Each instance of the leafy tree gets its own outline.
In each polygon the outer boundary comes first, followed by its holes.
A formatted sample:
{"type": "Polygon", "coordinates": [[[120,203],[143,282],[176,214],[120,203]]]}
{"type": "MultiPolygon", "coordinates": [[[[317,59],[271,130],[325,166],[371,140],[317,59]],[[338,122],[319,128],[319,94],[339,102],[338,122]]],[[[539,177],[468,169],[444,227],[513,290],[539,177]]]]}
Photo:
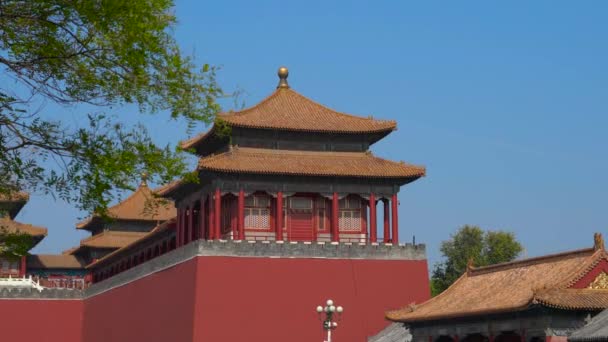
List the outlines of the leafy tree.
{"type": "Polygon", "coordinates": [[[431,280],[431,291],[433,296],[443,292],[467,270],[467,265],[471,262],[476,267],[511,261],[515,259],[523,250],[522,246],[516,239],[514,234],[510,232],[498,231],[483,231],[480,227],[465,225],[458,230],[449,240],[442,242],[440,250],[445,260],[436,264],[433,270],[431,280]]]}
{"type": "Polygon", "coordinates": [[[20,189],[33,190],[41,189],[75,204],[78,208],[103,214],[116,192],[134,188],[140,173],[147,172],[153,182],[164,183],[177,177],[194,176],[187,172],[183,152],[172,146],[157,146],[142,126],[125,125],[116,117],[105,115],[104,110],[133,103],[140,112],[152,113],[168,112],[173,119],[185,118],[192,128],[197,121],[212,122],[219,108],[216,99],[223,94],[215,80],[216,68],[206,64],[199,68],[194,65],[191,57],[183,55],[171,33],[177,18],[172,14],[173,0],[122,1],[118,0],[2,0],[0,4],[0,69],[8,80],[0,82],[0,194],[20,189]],[[78,128],[66,125],[58,114],[45,113],[40,104],[47,102],[68,106],[82,104],[95,108],[88,116],[87,123],[78,128]]]}
{"type": "Polygon", "coordinates": [[[16,261],[19,257],[27,255],[29,250],[31,249],[34,243],[33,238],[29,235],[22,233],[16,232],[12,232],[8,231],[5,227],[0,226],[0,260],[4,259],[12,261],[16,261]]]}

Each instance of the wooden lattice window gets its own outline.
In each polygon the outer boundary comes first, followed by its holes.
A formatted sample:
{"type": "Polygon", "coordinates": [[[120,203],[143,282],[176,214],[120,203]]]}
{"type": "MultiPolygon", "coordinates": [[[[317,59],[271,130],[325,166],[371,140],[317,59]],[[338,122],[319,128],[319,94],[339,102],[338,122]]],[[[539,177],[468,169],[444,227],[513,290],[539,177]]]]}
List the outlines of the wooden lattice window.
{"type": "Polygon", "coordinates": [[[344,198],[339,201],[339,220],[338,224],[341,231],[353,231],[359,232],[362,228],[361,211],[362,203],[360,198],[355,196],[349,196],[344,198]]]}
{"type": "Polygon", "coordinates": [[[245,227],[252,229],[270,229],[270,199],[268,196],[260,195],[253,195],[245,197],[245,207],[244,211],[245,217],[245,227]]]}

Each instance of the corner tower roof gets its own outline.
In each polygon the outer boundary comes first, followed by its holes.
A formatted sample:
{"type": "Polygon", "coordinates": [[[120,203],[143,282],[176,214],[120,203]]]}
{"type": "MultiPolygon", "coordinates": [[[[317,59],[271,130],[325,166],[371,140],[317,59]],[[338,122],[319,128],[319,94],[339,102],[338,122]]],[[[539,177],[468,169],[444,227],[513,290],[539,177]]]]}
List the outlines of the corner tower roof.
{"type": "MultiPolygon", "coordinates": [[[[232,127],[289,131],[323,133],[348,134],[363,134],[382,133],[387,134],[396,129],[396,122],[392,120],[378,120],[371,117],[363,117],[336,111],[318,103],[298,93],[287,85],[287,68],[280,68],[279,75],[281,81],[275,91],[269,96],[254,106],[238,111],[231,111],[218,114],[217,118],[232,127]]],[[[212,135],[214,127],[210,131],[182,142],[182,147],[186,149],[196,147],[212,135]]]]}
{"type": "Polygon", "coordinates": [[[235,147],[226,152],[221,154],[199,159],[199,170],[203,170],[234,173],[246,173],[284,175],[330,176],[345,176],[359,178],[400,178],[412,181],[425,175],[425,168],[401,162],[395,162],[376,157],[369,152],[342,152],[294,151],[235,147]]]}
{"type": "Polygon", "coordinates": [[[331,133],[370,133],[391,131],[396,128],[396,122],[391,120],[377,120],[370,117],[361,117],[336,111],[320,104],[308,98],[289,88],[278,88],[269,96],[256,105],[243,110],[218,114],[220,118],[235,127],[288,130],[297,131],[331,133]]]}

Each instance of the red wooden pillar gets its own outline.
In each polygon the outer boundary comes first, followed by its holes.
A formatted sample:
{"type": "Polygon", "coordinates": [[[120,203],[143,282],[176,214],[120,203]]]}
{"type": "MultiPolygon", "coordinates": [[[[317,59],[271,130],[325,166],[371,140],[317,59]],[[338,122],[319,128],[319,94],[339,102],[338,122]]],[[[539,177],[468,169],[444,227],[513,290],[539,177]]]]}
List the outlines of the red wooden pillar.
{"type": "Polygon", "coordinates": [[[209,233],[208,231],[209,237],[209,239],[212,240],[216,238],[215,221],[215,202],[213,199],[213,195],[209,193],[208,197],[209,201],[209,218],[208,222],[209,222],[208,227],[209,233]]]}
{"type": "Polygon", "coordinates": [[[459,342],[459,336],[458,335],[454,335],[453,338],[453,342],[459,342]]]}
{"type": "Polygon", "coordinates": [[[188,207],[187,206],[183,209],[182,210],[182,223],[180,232],[181,236],[180,235],[181,246],[183,246],[188,242],[185,240],[187,228],[187,222],[188,218],[187,217],[188,211],[188,207]]]}
{"type": "Polygon", "coordinates": [[[195,206],[191,205],[187,207],[187,228],[185,240],[185,244],[187,244],[192,241],[193,223],[193,219],[194,207],[195,206]]]}
{"type": "Polygon", "coordinates": [[[275,226],[276,224],[275,235],[275,240],[277,241],[281,241],[284,239],[283,236],[283,221],[284,217],[283,212],[283,194],[280,190],[277,194],[276,207],[275,216],[276,214],[275,226]]]}
{"type": "Polygon", "coordinates": [[[391,238],[392,243],[396,245],[399,241],[398,236],[398,201],[397,194],[392,195],[392,240],[391,238]]]}
{"type": "Polygon", "coordinates": [[[370,216],[370,222],[369,226],[370,230],[369,237],[370,242],[374,243],[377,242],[377,212],[375,194],[371,192],[369,200],[370,216]]]}
{"type": "Polygon", "coordinates": [[[245,196],[244,191],[242,188],[239,192],[238,198],[237,215],[238,220],[237,222],[237,226],[238,240],[244,240],[245,236],[244,217],[244,212],[245,196]]]}
{"type": "Polygon", "coordinates": [[[215,192],[215,196],[214,200],[215,200],[214,206],[215,212],[214,216],[215,222],[215,235],[216,239],[221,239],[221,193],[219,188],[216,188],[215,192]]]}
{"type": "Polygon", "coordinates": [[[205,213],[205,196],[200,197],[199,217],[198,238],[199,239],[204,239],[205,237],[205,218],[206,220],[205,213]]]}
{"type": "Polygon", "coordinates": [[[175,229],[175,235],[176,247],[180,246],[179,245],[179,229],[181,222],[181,209],[179,208],[177,208],[177,213],[175,229]]]}
{"type": "Polygon", "coordinates": [[[332,232],[331,241],[334,242],[339,242],[339,200],[338,195],[335,191],[333,194],[332,201],[332,226],[331,224],[332,232]]]}
{"type": "Polygon", "coordinates": [[[182,228],[184,220],[183,214],[183,210],[182,208],[178,208],[177,222],[176,229],[176,246],[179,247],[182,245],[182,228]]]}
{"type": "Polygon", "coordinates": [[[391,241],[390,236],[390,211],[389,200],[385,199],[383,199],[384,214],[383,219],[383,241],[384,243],[388,243],[391,241]]]}
{"type": "Polygon", "coordinates": [[[493,334],[489,334],[488,341],[490,342],[494,342],[495,339],[493,334]]]}
{"type": "Polygon", "coordinates": [[[22,256],[20,260],[20,264],[19,275],[21,277],[25,277],[26,273],[26,256],[22,256]]]}

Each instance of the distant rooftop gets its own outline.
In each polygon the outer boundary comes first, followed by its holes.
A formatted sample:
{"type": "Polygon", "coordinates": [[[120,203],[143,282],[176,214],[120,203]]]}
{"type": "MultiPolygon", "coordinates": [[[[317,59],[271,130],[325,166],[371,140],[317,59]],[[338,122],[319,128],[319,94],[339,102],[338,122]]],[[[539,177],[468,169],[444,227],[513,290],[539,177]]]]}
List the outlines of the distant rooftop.
{"type": "MultiPolygon", "coordinates": [[[[158,197],[155,192],[148,187],[145,176],[137,190],[124,200],[108,209],[108,218],[116,220],[139,221],[164,221],[176,216],[176,210],[174,204],[170,201],[158,197]]],[[[77,229],[84,229],[89,230],[101,223],[102,219],[98,215],[94,215],[83,221],[77,224],[77,229]]]]}

